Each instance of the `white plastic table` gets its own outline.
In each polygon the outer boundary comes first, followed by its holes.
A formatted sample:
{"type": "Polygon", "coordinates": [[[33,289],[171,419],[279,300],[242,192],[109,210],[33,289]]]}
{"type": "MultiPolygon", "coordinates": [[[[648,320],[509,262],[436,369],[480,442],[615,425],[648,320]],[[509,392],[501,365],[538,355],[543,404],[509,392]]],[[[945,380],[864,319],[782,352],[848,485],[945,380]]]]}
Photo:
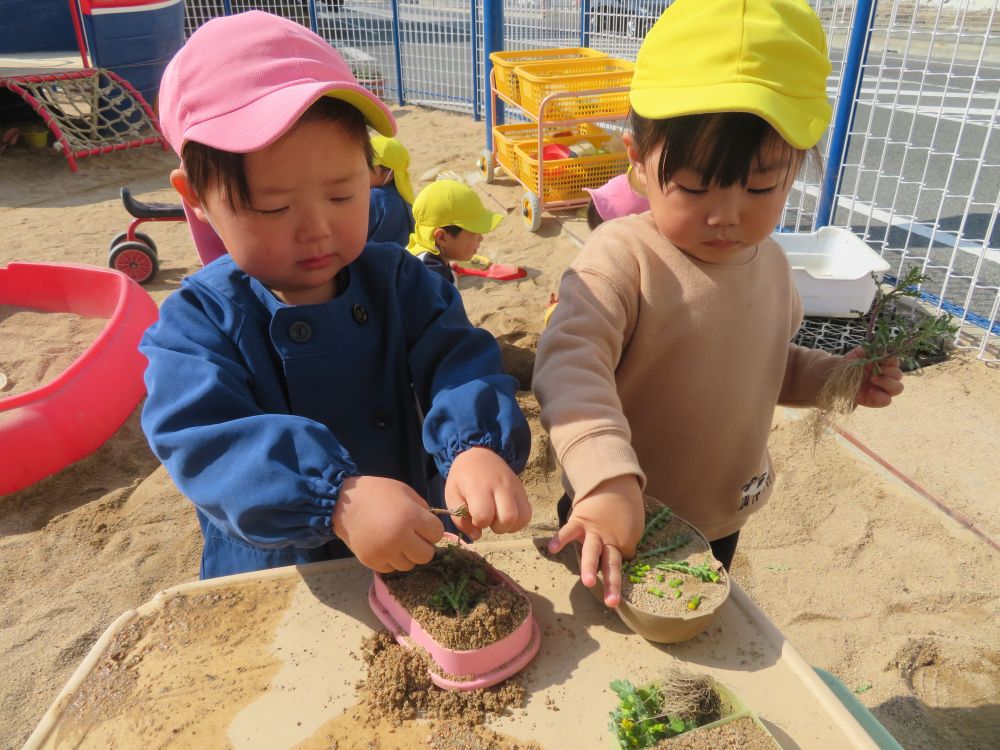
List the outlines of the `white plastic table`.
{"type": "MultiPolygon", "coordinates": [[[[31,736],[25,748],[186,746],[285,749],[317,737],[324,724],[358,704],[355,686],[365,675],[359,652],[362,639],[380,626],[366,603],[371,574],[351,559],[185,584],[163,592],[137,610],[124,613],[97,642],[31,736]],[[191,601],[199,602],[197,611],[185,613],[191,601]]],[[[669,646],[653,644],[632,633],[581,585],[569,555],[542,556],[543,540],[523,540],[476,544],[489,561],[519,582],[528,593],[543,633],[540,653],[522,674],[528,693],[525,709],[491,721],[488,727],[517,739],[534,741],[554,750],[615,747],[606,723],[617,701],[607,684],[622,677],[642,684],[676,658],[734,688],[784,748],[822,749],[877,748],[868,735],[776,628],[737,585],[709,631],[688,642],[669,646]]]]}

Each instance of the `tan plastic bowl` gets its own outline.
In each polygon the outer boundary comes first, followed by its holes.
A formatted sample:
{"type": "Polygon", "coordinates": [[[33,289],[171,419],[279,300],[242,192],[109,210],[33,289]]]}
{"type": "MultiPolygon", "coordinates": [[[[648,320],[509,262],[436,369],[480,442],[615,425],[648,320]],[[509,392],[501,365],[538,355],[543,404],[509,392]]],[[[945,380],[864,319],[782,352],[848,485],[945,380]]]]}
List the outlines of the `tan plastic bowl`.
{"type": "MultiPolygon", "coordinates": [[[[724,598],[713,606],[699,609],[679,616],[669,616],[657,614],[644,610],[622,598],[621,602],[615,610],[624,623],[634,632],[651,641],[659,643],[676,643],[691,639],[704,631],[712,624],[723,605],[728,601],[730,593],[730,578],[728,572],[722,572],[724,590],[724,598]]],[[[673,518],[686,524],[693,535],[702,539],[711,554],[709,542],[697,528],[675,514],[673,518]]],[[[604,593],[603,582],[598,575],[597,584],[590,590],[603,603],[604,593]]],[[[579,565],[579,545],[575,545],[578,565],[579,565]]],[[[647,502],[658,504],[647,497],[647,502]]]]}

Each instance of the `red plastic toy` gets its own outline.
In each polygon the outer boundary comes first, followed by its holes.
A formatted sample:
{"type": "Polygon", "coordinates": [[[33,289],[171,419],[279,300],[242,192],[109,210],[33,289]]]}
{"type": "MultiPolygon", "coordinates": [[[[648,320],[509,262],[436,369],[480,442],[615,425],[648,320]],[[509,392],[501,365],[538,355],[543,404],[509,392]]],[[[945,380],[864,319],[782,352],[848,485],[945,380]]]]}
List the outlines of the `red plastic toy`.
{"type": "Polygon", "coordinates": [[[0,399],[0,495],[16,491],[57,472],[96,450],[119,428],[145,393],[142,377],[146,362],[137,347],[144,330],[158,318],[158,308],[150,296],[137,284],[119,272],[98,267],[72,264],[12,263],[0,270],[0,303],[52,312],[74,313],[86,317],[108,317],[107,325],[91,344],[60,376],[37,389],[0,399]]]}

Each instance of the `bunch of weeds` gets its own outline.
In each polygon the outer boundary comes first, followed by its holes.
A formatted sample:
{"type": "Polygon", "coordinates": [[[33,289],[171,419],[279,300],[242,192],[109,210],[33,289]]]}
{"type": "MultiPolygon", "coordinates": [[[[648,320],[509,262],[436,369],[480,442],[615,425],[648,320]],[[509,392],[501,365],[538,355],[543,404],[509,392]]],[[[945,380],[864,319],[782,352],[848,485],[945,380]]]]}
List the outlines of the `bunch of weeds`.
{"type": "Polygon", "coordinates": [[[618,706],[610,715],[609,727],[622,750],[640,750],[653,747],[659,742],[718,719],[721,713],[721,703],[715,681],[707,675],[700,675],[672,667],[660,679],[639,688],[627,680],[616,680],[609,685],[619,698],[618,706]]]}
{"type": "Polygon", "coordinates": [[[867,325],[861,347],[864,353],[861,358],[850,360],[843,360],[834,367],[817,395],[817,409],[810,418],[815,443],[836,417],[850,415],[856,407],[856,396],[865,376],[866,368],[870,368],[873,374],[879,374],[882,361],[897,356],[904,369],[919,369],[918,356],[939,349],[944,341],[955,334],[959,327],[952,322],[952,316],[945,313],[939,316],[898,317],[894,321],[889,313],[901,298],[918,298],[920,285],[930,279],[916,267],[912,267],[893,289],[885,291],[876,278],[877,292],[871,311],[865,317],[867,325]]]}

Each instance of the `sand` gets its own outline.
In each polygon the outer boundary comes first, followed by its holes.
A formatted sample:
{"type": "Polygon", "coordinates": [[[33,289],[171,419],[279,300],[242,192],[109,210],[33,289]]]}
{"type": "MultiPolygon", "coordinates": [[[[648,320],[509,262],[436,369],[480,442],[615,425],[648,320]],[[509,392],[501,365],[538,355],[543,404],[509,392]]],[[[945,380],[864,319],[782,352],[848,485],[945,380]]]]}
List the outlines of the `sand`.
{"type": "MultiPolygon", "coordinates": [[[[838,675],[906,748],[993,748],[1000,721],[1000,589],[998,551],[842,440],[827,439],[814,449],[805,424],[778,413],[770,442],[779,476],[773,499],[747,526],[731,573],[812,664],[838,675]]],[[[147,601],[156,591],[197,577],[200,537],[193,511],[148,450],[135,414],[103,448],[63,472],[0,501],[0,659],[4,665],[0,696],[0,748],[20,746],[101,632],[124,611],[147,601]]],[[[906,378],[907,391],[891,410],[856,414],[844,427],[953,511],[973,521],[983,534],[1000,540],[1000,471],[996,458],[1000,437],[1000,372],[964,358],[906,378]]],[[[0,156],[0,264],[15,260],[107,263],[107,242],[129,224],[117,194],[123,184],[144,200],[174,201],[166,178],[176,159],[152,147],[82,160],[75,176],[57,154],[16,148],[0,156]]],[[[582,216],[563,214],[563,224],[547,218],[540,234],[529,234],[515,212],[485,242],[482,251],[496,260],[527,266],[528,278],[513,283],[465,278],[459,283],[472,321],[494,332],[504,345],[509,362],[528,372],[550,292],[587,231],[582,216]]],[[[484,125],[460,116],[409,107],[398,110],[401,137],[413,153],[412,175],[418,186],[441,170],[471,173],[483,143],[484,125]]],[[[560,493],[557,468],[540,426],[533,397],[527,391],[518,397],[534,429],[532,460],[523,477],[536,510],[529,535],[555,529],[555,502],[560,493]]],[[[147,225],[160,250],[161,272],[148,291],[159,302],[199,265],[183,223],[147,225]]],[[[509,181],[477,186],[494,210],[516,211],[523,192],[509,181]]],[[[47,366],[28,335],[12,354],[39,373],[47,366]]]]}

